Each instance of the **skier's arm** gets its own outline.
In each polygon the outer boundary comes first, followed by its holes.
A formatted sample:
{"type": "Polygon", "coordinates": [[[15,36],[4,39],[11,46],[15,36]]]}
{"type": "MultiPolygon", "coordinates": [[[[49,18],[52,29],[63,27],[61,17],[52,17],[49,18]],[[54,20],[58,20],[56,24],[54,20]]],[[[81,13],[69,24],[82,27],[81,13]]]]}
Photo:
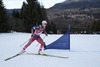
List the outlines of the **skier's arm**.
{"type": "Polygon", "coordinates": [[[31,35],[33,38],[35,30],[40,28],[38,27],[40,26],[34,26],[31,30],[32,35],[31,35]]]}
{"type": "Polygon", "coordinates": [[[35,27],[34,26],[31,30],[32,35],[30,36],[33,37],[35,31],[35,27]]]}
{"type": "Polygon", "coordinates": [[[46,31],[45,29],[43,32],[47,37],[48,35],[46,31]]]}

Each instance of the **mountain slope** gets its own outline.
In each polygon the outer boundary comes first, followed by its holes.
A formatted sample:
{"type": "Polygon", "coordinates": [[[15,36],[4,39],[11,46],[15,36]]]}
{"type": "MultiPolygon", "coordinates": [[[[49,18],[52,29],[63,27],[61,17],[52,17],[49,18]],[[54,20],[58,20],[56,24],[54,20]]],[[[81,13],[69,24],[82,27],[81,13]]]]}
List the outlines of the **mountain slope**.
{"type": "Polygon", "coordinates": [[[67,25],[70,24],[72,34],[73,33],[75,33],[77,31],[79,34],[81,31],[85,31],[89,32],[91,31],[91,27],[93,23],[93,21],[97,19],[97,20],[100,19],[100,0],[67,0],[61,3],[59,3],[55,5],[49,9],[47,11],[48,16],[49,20],[55,23],[57,27],[58,30],[59,28],[59,32],[61,29],[61,32],[65,30],[66,32],[67,25]]]}
{"type": "Polygon", "coordinates": [[[78,0],[80,1],[74,0],[76,1],[72,0],[70,1],[64,1],[66,2],[56,4],[52,7],[50,8],[53,9],[63,9],[76,8],[95,8],[96,6],[96,8],[100,7],[100,0],[78,0]]]}

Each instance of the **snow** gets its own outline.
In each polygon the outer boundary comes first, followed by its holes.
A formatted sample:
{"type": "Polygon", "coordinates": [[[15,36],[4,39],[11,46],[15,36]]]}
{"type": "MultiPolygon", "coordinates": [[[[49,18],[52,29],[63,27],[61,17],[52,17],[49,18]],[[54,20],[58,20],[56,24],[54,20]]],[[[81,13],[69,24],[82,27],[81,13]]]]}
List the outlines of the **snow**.
{"type": "MultiPolygon", "coordinates": [[[[71,48],[69,52],[69,50],[59,50],[51,49],[44,51],[44,53],[54,55],[64,56],[68,56],[69,57],[68,59],[64,59],[52,57],[38,56],[32,55],[28,55],[24,54],[20,56],[19,56],[7,61],[5,61],[3,60],[11,56],[12,56],[17,53],[21,51],[24,46],[20,47],[20,45],[21,45],[25,42],[30,39],[31,34],[29,33],[19,33],[15,32],[13,33],[0,33],[0,67],[100,67],[100,35],[91,35],[75,34],[71,34],[70,43],[71,44],[70,47],[71,48]]],[[[45,35],[43,34],[40,36],[45,39],[43,40],[45,41],[47,45],[58,39],[58,38],[62,36],[63,35],[49,35],[45,37],[45,35]]],[[[37,53],[37,52],[39,48],[39,45],[36,41],[32,43],[26,50],[27,52],[32,53],[37,53]]]]}

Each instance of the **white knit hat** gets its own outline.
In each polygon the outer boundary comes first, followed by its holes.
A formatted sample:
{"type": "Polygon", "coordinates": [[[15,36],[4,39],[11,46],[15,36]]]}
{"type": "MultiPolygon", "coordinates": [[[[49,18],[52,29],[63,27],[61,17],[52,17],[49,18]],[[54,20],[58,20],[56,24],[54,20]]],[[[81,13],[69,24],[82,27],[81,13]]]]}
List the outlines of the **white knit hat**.
{"type": "Polygon", "coordinates": [[[44,20],[43,19],[42,24],[47,24],[47,22],[48,21],[44,20]]]}

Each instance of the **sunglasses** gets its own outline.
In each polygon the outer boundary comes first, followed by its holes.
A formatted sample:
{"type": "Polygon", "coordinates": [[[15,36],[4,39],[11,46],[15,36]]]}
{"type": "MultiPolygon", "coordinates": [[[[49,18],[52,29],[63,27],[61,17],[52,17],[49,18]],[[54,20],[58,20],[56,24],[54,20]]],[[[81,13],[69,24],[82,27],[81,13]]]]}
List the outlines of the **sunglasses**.
{"type": "Polygon", "coordinates": [[[48,25],[46,23],[43,24],[48,25]]]}

